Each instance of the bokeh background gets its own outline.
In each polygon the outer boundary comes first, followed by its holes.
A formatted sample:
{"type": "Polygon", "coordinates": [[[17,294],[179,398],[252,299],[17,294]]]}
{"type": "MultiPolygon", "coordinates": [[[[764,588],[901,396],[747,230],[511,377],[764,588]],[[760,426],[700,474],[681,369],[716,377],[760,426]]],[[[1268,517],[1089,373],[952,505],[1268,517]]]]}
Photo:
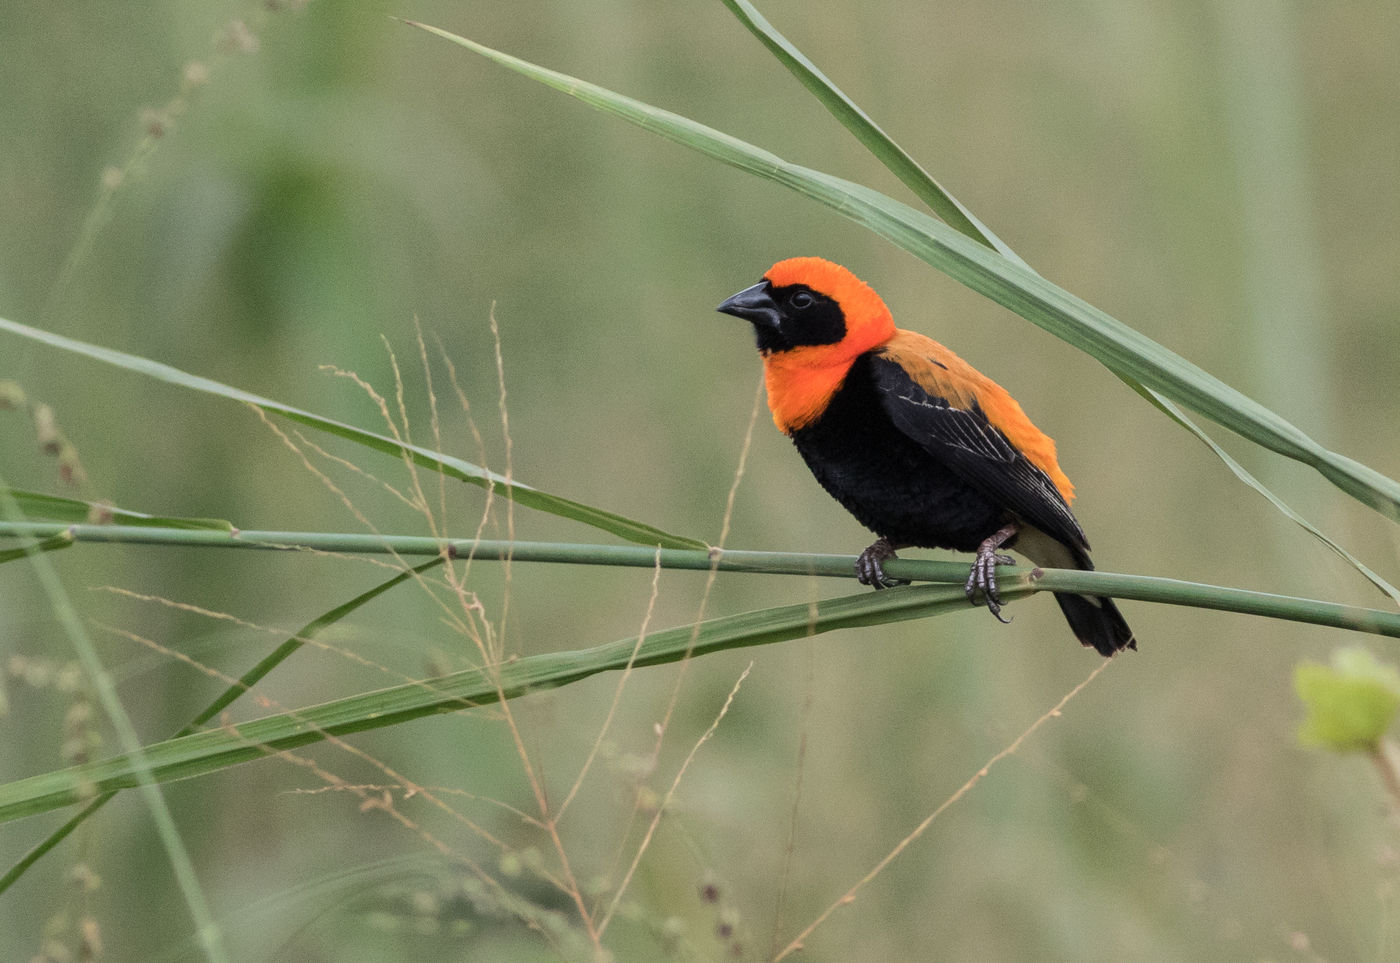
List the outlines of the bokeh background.
{"type": "MultiPolygon", "coordinates": [[[[1101,567],[1377,605],[1376,592],[1095,362],[828,211],[616,121],[390,18],[420,19],[698,119],[801,162],[907,196],[719,4],[571,0],[101,4],[16,1],[0,27],[0,316],[150,358],[378,431],[385,426],[361,390],[320,366],[351,370],[391,398],[398,357],[413,437],[428,444],[435,397],[446,449],[551,491],[713,542],[718,539],[760,380],[748,330],[712,307],[784,255],[819,254],[844,262],[880,289],[901,323],[935,336],[1012,389],[1059,446],[1101,567]],[[510,450],[501,431],[493,311],[506,389],[510,450]],[[426,333],[434,392],[418,363],[415,323],[426,333]],[[455,365],[471,417],[447,386],[443,354],[455,365]]],[[[1039,271],[1279,411],[1332,448],[1399,477],[1400,6],[1387,2],[945,3],[767,1],[763,12],[1039,271]]],[[[965,796],[808,940],[803,960],[1392,959],[1400,953],[1395,826],[1368,763],[1298,748],[1291,668],[1352,640],[1337,631],[1129,602],[1140,642],[965,796]]],[[[769,958],[1097,665],[1071,638],[1050,599],[1029,600],[1004,627],[980,611],[712,657],[631,677],[597,764],[560,828],[575,872],[594,893],[611,893],[636,850],[646,815],[752,661],[731,709],[688,767],[605,943],[619,960],[769,958]],[[657,766],[646,765],[675,698],[657,766]]],[[[235,960],[547,959],[578,954],[469,899],[467,860],[566,922],[570,905],[530,867],[555,865],[546,839],[506,806],[539,813],[499,712],[431,718],[353,740],[500,841],[414,799],[395,802],[412,827],[370,809],[305,766],[271,759],[164,789],[235,960]]],[[[376,485],[328,464],[354,511],[247,409],[2,336],[0,376],[52,408],[86,475],[68,488],[22,412],[0,412],[0,470],[12,485],[273,529],[421,533],[428,524],[376,485]]],[[[225,673],[243,671],[289,631],[385,577],[356,560],[108,546],[52,556],[145,741],[163,739],[219,690],[219,682],[112,629],[135,633],[225,673]],[[103,591],[109,585],[236,617],[255,627],[103,591]]],[[[197,958],[189,916],[139,795],[117,800],[0,899],[0,957],[24,960],[93,920],[109,960],[197,958]]],[[[66,739],[110,734],[63,672],[74,656],[29,568],[0,569],[1,779],[64,766],[66,739]]],[[[419,588],[382,599],[268,680],[268,697],[297,707],[472,663],[478,655],[419,588]]],[[[470,581],[511,653],[572,649],[637,633],[649,606],[647,571],[478,564],[470,581]]],[[[761,412],[730,522],[729,547],[855,553],[868,535],[827,498],[761,412]]],[[[557,802],[597,740],[618,680],[605,676],[514,705],[527,754],[557,802]]],[[[1400,575],[1395,529],[1303,469],[1216,432],[1233,453],[1313,520],[1389,577],[1400,575]]],[[[772,605],[843,594],[852,584],[759,577],[662,574],[651,627],[772,605]]],[[[585,527],[520,509],[511,521],[519,539],[607,540],[585,527]]],[[[386,783],[384,773],[335,748],[300,754],[350,784],[386,783]]],[[[55,813],[0,828],[6,866],[60,821],[55,813]]],[[[445,529],[470,536],[483,513],[481,492],[451,488],[445,529]]],[[[377,478],[406,482],[394,460],[335,447],[377,478]]],[[[485,533],[510,531],[498,509],[485,533]]]]}

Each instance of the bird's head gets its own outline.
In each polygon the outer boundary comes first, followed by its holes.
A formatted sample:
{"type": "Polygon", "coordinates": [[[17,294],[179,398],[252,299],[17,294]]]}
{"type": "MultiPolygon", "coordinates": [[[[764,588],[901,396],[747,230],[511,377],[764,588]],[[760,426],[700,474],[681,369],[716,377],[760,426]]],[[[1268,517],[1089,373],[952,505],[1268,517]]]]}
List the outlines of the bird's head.
{"type": "Polygon", "coordinates": [[[889,309],[873,290],[844,267],[817,257],[798,257],[778,262],[754,285],[725,300],[716,310],[750,321],[754,326],[759,350],[767,357],[801,348],[822,348],[820,355],[839,354],[846,362],[888,340],[896,331],[889,309]]]}

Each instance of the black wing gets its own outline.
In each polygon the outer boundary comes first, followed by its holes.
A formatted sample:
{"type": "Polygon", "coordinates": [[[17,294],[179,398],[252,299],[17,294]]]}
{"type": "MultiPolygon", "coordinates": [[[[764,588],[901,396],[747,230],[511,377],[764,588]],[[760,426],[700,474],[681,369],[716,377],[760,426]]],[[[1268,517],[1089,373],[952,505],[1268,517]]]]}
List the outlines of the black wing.
{"type": "Polygon", "coordinates": [[[980,490],[1020,519],[1074,550],[1085,551],[1089,547],[1085,535],[1058,489],[1046,474],[1030,462],[985,415],[975,404],[970,410],[961,409],[922,388],[897,362],[876,356],[871,359],[875,385],[885,409],[898,429],[941,461],[962,480],[980,490]]]}

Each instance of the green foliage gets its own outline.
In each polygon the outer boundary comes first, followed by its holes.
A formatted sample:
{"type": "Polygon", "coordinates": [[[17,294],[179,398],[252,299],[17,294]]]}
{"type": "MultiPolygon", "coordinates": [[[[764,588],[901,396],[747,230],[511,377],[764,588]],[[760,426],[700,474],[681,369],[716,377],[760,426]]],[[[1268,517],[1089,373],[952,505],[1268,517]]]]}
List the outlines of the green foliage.
{"type": "Polygon", "coordinates": [[[1400,671],[1395,666],[1379,662],[1370,650],[1358,646],[1334,650],[1330,666],[1309,661],[1299,664],[1294,671],[1294,688],[1307,709],[1307,715],[1299,729],[1299,739],[1305,745],[1331,749],[1340,752],[1377,752],[1383,738],[1400,710],[1400,671]]]}
{"type": "MultiPolygon", "coordinates": [[[[178,887],[135,792],[55,849],[53,834],[4,878],[0,920],[6,958],[36,956],[41,918],[100,921],[111,958],[186,959],[220,926],[235,959],[772,958],[799,931],[805,959],[907,959],[928,952],[984,960],[1284,957],[1388,959],[1394,877],[1373,855],[1393,843],[1334,786],[1306,786],[1288,732],[1252,724],[1290,711],[1282,678],[1300,647],[1328,644],[1316,624],[1395,636],[1400,614],[1362,607],[1391,583],[1358,560],[1392,557],[1394,530],[1256,444],[1299,459],[1390,516],[1394,483],[1333,449],[1397,470],[1375,427],[1397,421],[1392,150],[1395,25],[1365,9],[1279,8],[1270,18],[1180,6],[1129,18],[1108,6],[926,9],[911,3],[854,4],[792,24],[810,59],[745,0],[708,4],[485,3],[470,14],[435,0],[412,12],[570,72],[516,68],[802,196],[797,198],[575,110],[395,24],[317,1],[128,12],[116,19],[19,0],[0,46],[4,182],[3,311],[0,376],[41,391],[65,426],[58,458],[25,456],[48,431],[0,436],[20,514],[58,520],[44,529],[6,515],[0,573],[0,719],[7,748],[0,789],[10,815],[88,799],[66,834],[122,785],[160,793],[195,862],[178,887]],[[826,502],[772,431],[741,438],[756,367],[740,336],[714,328],[709,306],[776,256],[801,252],[843,259],[888,296],[903,324],[938,336],[1009,386],[1062,445],[1103,573],[1005,571],[1017,624],[1004,630],[967,608],[955,584],[821,601],[849,559],[863,533],[826,502]],[[143,752],[76,758],[62,693],[35,668],[73,660],[55,614],[97,635],[89,672],[131,712],[143,752]],[[1106,663],[1075,650],[1044,590],[1096,590],[1152,602],[1129,613],[1144,652],[1106,663]],[[999,303],[1090,353],[1170,412],[1176,402],[1240,433],[1203,451],[1096,366],[996,308],[999,303]],[[308,373],[327,362],[383,387],[404,434],[349,412],[308,373]],[[435,364],[460,365],[461,410],[395,367],[391,350],[424,331],[435,364]],[[940,596],[940,618],[805,640],[841,608],[870,620],[940,596]],[[52,557],[73,601],[55,605],[33,589],[34,553],[77,546],[52,557]],[[360,896],[379,897],[403,929],[375,943],[358,938],[360,896]],[[507,404],[512,425],[482,442],[464,396],[507,404]],[[1292,27],[1297,59],[1281,84],[1253,73],[1292,27]],[[393,885],[384,851],[418,860],[442,886],[393,885]],[[892,183],[878,161],[947,224],[857,183],[892,183]],[[445,685],[491,704],[398,726],[413,713],[442,711],[445,685]],[[27,457],[68,487],[78,446],[92,478],[47,497],[27,457]],[[430,579],[408,577],[404,557],[437,558],[447,536],[458,555],[430,579]],[[1296,119],[1293,142],[1231,153],[1281,120],[1296,119]],[[352,733],[291,748],[306,717],[352,733]],[[738,699],[739,647],[793,637],[761,651],[738,699]],[[53,878],[93,879],[85,863],[121,885],[64,893],[53,878]],[[1315,171],[1272,198],[1259,171],[1315,171]],[[421,943],[432,920],[472,920],[469,932],[421,943]],[[728,543],[802,551],[709,553],[694,532],[728,543]],[[937,266],[994,305],[908,260],[881,237],[937,266]],[[579,521],[631,545],[578,544],[579,521]],[[1048,283],[971,213],[1002,226],[1048,283]],[[1237,96],[1244,73],[1280,112],[1237,96]],[[570,75],[681,107],[671,114],[570,75]],[[167,516],[87,514],[111,501],[167,516]],[[1300,809],[1340,831],[1298,833],[1300,809]],[[916,154],[970,202],[964,206],[927,174],[916,154]],[[878,125],[815,62],[882,115],[878,125]],[[921,840],[906,834],[928,812],[940,818],[921,840]],[[1329,867],[1327,893],[1297,865],[1329,867]],[[419,500],[419,472],[442,494],[419,500]]],[[[1309,684],[1345,716],[1358,680],[1332,666],[1309,684]]],[[[891,573],[955,581],[966,563],[906,558],[891,573]]],[[[51,830],[42,817],[7,825],[8,862],[51,830]]]]}

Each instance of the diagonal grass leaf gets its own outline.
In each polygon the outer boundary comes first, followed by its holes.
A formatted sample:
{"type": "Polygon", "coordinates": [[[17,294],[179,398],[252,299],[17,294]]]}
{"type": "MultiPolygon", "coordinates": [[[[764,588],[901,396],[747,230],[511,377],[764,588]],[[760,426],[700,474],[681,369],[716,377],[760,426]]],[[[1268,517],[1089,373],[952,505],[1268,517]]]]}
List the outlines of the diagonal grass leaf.
{"type": "Polygon", "coordinates": [[[456,457],[400,441],[278,402],[145,358],[94,345],[0,318],[0,330],[183,387],[247,404],[387,454],[410,458],[419,466],[488,489],[525,506],[578,521],[640,544],[679,548],[705,547],[703,541],[679,536],[611,512],[564,498],[500,475],[456,457]]]}
{"type": "Polygon", "coordinates": [[[1023,265],[1024,261],[941,185],[763,16],[748,0],[721,0],[725,5],[802,84],[888,169],[917,196],[954,229],[1023,265]]]}
{"type": "MultiPolygon", "coordinates": [[[[326,739],[408,722],[431,714],[457,711],[572,683],[604,671],[666,663],[721,650],[774,643],[842,628],[883,624],[968,608],[961,585],[931,585],[878,593],[869,592],[823,601],[761,610],[678,627],[649,635],[638,648],[635,637],[589,649],[530,656],[486,669],[471,669],[427,681],[366,693],[290,713],[271,716],[236,726],[224,726],[144,747],[143,755],[152,779],[163,781],[192,777],[326,739]]],[[[0,786],[0,823],[88,800],[94,795],[134,786],[138,777],[131,757],[124,755],[0,786]]],[[[1028,586],[1010,586],[1002,594],[1013,598],[1031,590],[1028,586]]]]}
{"type": "MultiPolygon", "coordinates": [[[[1021,263],[1026,264],[940,185],[752,6],[747,0],[721,0],[802,83],[897,177],[956,230],[1021,263]]],[[[1122,380],[1189,432],[1205,443],[1237,477],[1264,496],[1272,505],[1335,552],[1392,599],[1400,604],[1400,593],[1383,578],[1294,511],[1223,450],[1173,404],[1158,393],[1124,376],[1122,380]]]]}
{"type": "Polygon", "coordinates": [[[1148,388],[1131,382],[1126,383],[1179,425],[1187,430],[1209,447],[1237,478],[1261,494],[1279,511],[1303,528],[1336,554],[1354,567],[1384,594],[1400,605],[1400,591],[1377,573],[1296,512],[1232,457],[1170,401],[1148,388]]]}
{"type": "MultiPolygon", "coordinates": [[[[951,226],[967,236],[993,247],[1004,255],[1025,264],[940,185],[752,6],[747,0],[721,0],[802,83],[892,172],[951,226]]],[[[1400,592],[1367,566],[1310,523],[1306,521],[1223,450],[1173,404],[1158,393],[1124,376],[1123,381],[1208,446],[1236,476],[1265,497],[1270,503],[1354,567],[1383,592],[1400,604],[1400,592]]]]}
{"type": "Polygon", "coordinates": [[[737,168],[774,181],[822,203],[889,240],[962,283],[1091,355],[1121,377],[1138,382],[1271,450],[1311,466],[1339,488],[1393,520],[1400,520],[1400,483],[1348,457],[1329,451],[1287,420],[1140,333],[1019,264],[970,239],[933,217],[862,185],[795,164],[723,132],[568,75],[533,64],[435,27],[404,21],[597,108],[737,168]]]}

